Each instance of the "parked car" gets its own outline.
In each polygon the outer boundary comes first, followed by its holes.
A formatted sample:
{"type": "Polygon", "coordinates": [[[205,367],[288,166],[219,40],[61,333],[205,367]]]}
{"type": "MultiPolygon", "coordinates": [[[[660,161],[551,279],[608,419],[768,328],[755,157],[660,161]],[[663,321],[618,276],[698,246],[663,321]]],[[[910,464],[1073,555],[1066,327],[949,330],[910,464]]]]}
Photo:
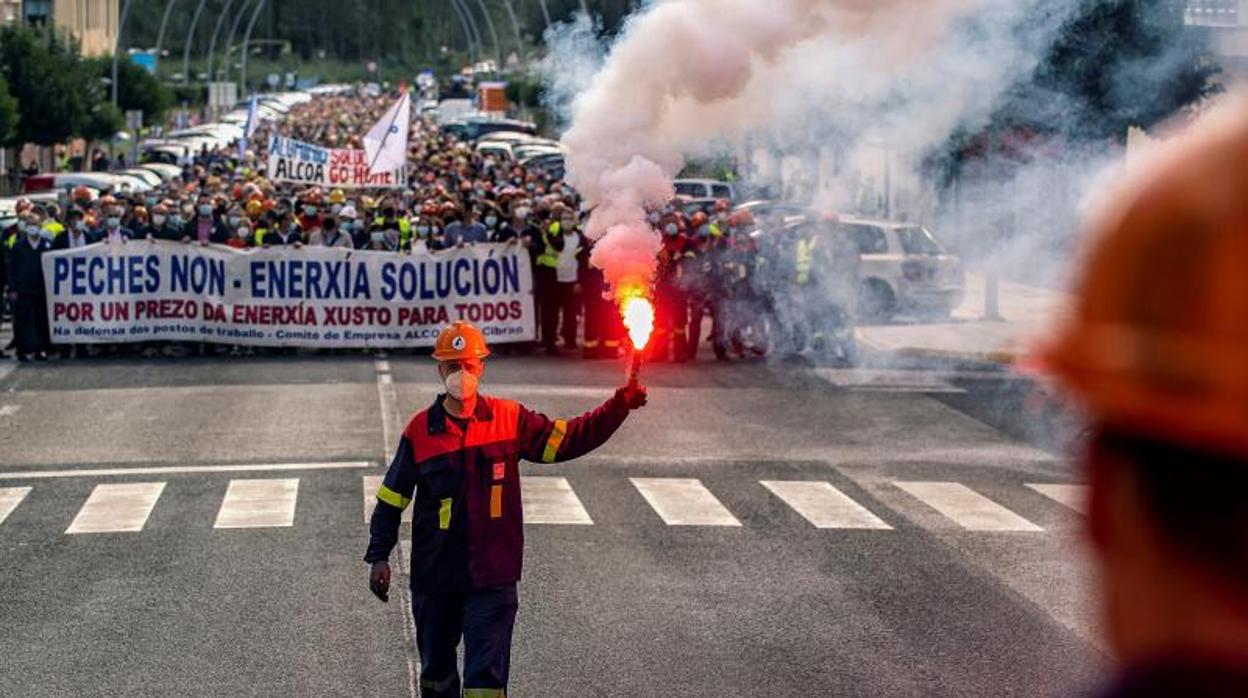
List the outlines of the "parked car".
{"type": "Polygon", "coordinates": [[[154,173],[160,177],[163,182],[168,182],[175,178],[182,176],[182,168],[176,165],[164,163],[152,162],[138,165],[136,169],[143,169],[154,173]]]}
{"type": "Polygon", "coordinates": [[[23,182],[23,191],[29,193],[72,188],[81,185],[94,189],[118,192],[128,191],[139,193],[149,191],[154,188],[138,177],[119,173],[91,172],[71,172],[67,173],[47,173],[35,175],[25,178],[23,182]]]}
{"type": "Polygon", "coordinates": [[[862,257],[859,276],[858,315],[863,322],[886,322],[900,312],[913,313],[927,319],[944,318],[963,301],[965,293],[965,272],[960,258],[948,252],[926,228],[916,224],[864,218],[842,217],[839,226],[856,244],[862,257]]]}
{"type": "Polygon", "coordinates": [[[724,198],[731,201],[735,199],[735,191],[732,184],[718,180],[706,179],[676,179],[674,183],[676,195],[696,199],[715,199],[724,198]]]}

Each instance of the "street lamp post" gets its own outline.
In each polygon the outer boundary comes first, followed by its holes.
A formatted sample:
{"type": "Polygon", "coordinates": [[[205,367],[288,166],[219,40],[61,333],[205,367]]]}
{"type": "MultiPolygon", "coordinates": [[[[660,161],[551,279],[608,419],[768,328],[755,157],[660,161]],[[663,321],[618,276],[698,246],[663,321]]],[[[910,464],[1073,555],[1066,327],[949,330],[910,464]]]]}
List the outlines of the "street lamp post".
{"type": "Polygon", "coordinates": [[[223,67],[222,82],[228,82],[230,69],[232,62],[230,58],[235,35],[241,23],[242,18],[245,16],[248,4],[252,0],[242,0],[228,31],[222,59],[223,67]]]}
{"type": "Polygon", "coordinates": [[[157,39],[155,45],[155,53],[158,60],[160,56],[168,20],[171,14],[173,8],[177,0],[168,0],[159,26],[157,39]]]}
{"type": "Polygon", "coordinates": [[[497,66],[496,70],[501,71],[503,67],[503,60],[501,44],[494,24],[491,16],[483,0],[475,0],[484,18],[494,46],[494,54],[497,62],[497,66]]]}
{"type": "Polygon", "coordinates": [[[240,79],[241,93],[246,95],[247,85],[247,60],[249,53],[249,44],[254,27],[261,11],[266,4],[266,0],[258,0],[246,27],[242,43],[242,53],[240,69],[240,79]]]}
{"type": "Polygon", "coordinates": [[[122,47],[122,39],[130,8],[132,4],[130,0],[123,0],[113,52],[111,71],[111,100],[113,105],[117,107],[118,101],[118,85],[119,57],[122,47]]]}
{"type": "Polygon", "coordinates": [[[451,6],[458,18],[465,35],[469,57],[471,61],[476,62],[478,54],[476,39],[473,30],[473,26],[470,21],[465,15],[461,6],[456,0],[448,0],[451,6]]]}
{"type": "Polygon", "coordinates": [[[225,0],[223,7],[219,14],[211,36],[207,59],[208,81],[214,83],[216,75],[213,72],[213,65],[216,43],[226,16],[228,13],[233,0],[225,0]]]}
{"type": "Polygon", "coordinates": [[[527,66],[527,58],[523,40],[514,7],[511,0],[502,0],[512,26],[516,44],[518,55],[522,64],[527,66]]]}
{"type": "Polygon", "coordinates": [[[190,22],[184,46],[183,67],[182,73],[183,77],[182,82],[185,84],[189,83],[189,58],[191,47],[193,43],[194,33],[203,9],[208,0],[199,0],[190,22]]]}

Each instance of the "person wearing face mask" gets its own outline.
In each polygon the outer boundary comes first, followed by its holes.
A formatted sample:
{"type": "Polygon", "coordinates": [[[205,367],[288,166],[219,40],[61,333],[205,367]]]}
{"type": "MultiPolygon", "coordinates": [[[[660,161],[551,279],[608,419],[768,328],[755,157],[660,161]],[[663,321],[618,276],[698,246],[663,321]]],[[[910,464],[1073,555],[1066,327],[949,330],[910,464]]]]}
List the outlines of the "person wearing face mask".
{"type": "Polygon", "coordinates": [[[346,197],[345,192],[341,189],[333,189],[329,196],[329,215],[339,216],[346,203],[346,197]]]}
{"type": "Polygon", "coordinates": [[[579,458],[604,444],[634,410],[646,405],[646,389],[636,384],[626,385],[596,409],[572,420],[553,420],[514,401],[481,395],[479,385],[489,351],[481,330],[461,320],[440,332],[433,356],[446,391],[408,422],[376,497],[364,561],[370,565],[368,588],[386,603],[392,578],[388,558],[398,540],[403,510],[412,505],[410,593],[421,665],[421,696],[506,695],[512,634],[518,603],[516,586],[521,576],[523,540],[519,462],[555,463],[579,458]],[[456,657],[462,636],[465,654],[462,681],[456,657]]]}
{"type": "Polygon", "coordinates": [[[211,200],[206,196],[201,196],[198,201],[196,209],[196,216],[191,224],[187,228],[184,235],[184,240],[188,242],[193,240],[203,245],[211,243],[223,243],[228,237],[228,232],[222,229],[221,222],[215,212],[211,200]]]}
{"type": "Polygon", "coordinates": [[[86,246],[98,241],[96,234],[85,221],[85,214],[81,209],[74,207],[69,210],[66,217],[67,231],[61,238],[59,245],[54,244],[54,249],[74,249],[86,246]]]}
{"type": "Polygon", "coordinates": [[[489,238],[489,232],[485,226],[476,220],[476,211],[473,204],[466,204],[459,220],[454,221],[447,225],[444,236],[444,246],[453,247],[471,243],[487,242],[489,238]]]}
{"type": "Polygon", "coordinates": [[[501,218],[499,209],[494,204],[483,205],[482,218],[482,222],[487,232],[487,241],[492,242],[496,242],[500,241],[498,237],[501,218]]]}
{"type": "MultiPolygon", "coordinates": [[[[263,238],[263,246],[290,246],[296,248],[301,247],[304,241],[303,230],[299,221],[288,212],[281,216],[280,221],[277,226],[267,232],[263,238]]],[[[319,223],[322,219],[319,215],[317,219],[318,223],[316,227],[320,227],[319,223]]]]}
{"type": "Polygon", "coordinates": [[[101,225],[94,233],[95,239],[111,244],[120,243],[134,238],[135,234],[132,230],[122,225],[122,211],[119,206],[115,205],[102,211],[101,225]]]}
{"type": "Polygon", "coordinates": [[[8,297],[13,304],[14,337],[18,360],[24,362],[30,359],[45,360],[51,346],[47,314],[47,302],[42,261],[42,256],[54,247],[42,234],[44,220],[39,213],[32,211],[25,214],[23,232],[7,253],[7,267],[9,288],[8,297]]]}
{"type": "Polygon", "coordinates": [[[332,215],[323,216],[321,228],[313,231],[309,236],[308,245],[313,246],[318,246],[355,249],[350,234],[341,230],[338,219],[332,215]]]}
{"type": "Polygon", "coordinates": [[[147,232],[148,239],[177,241],[183,238],[183,223],[180,206],[176,202],[166,201],[154,208],[151,218],[151,226],[147,232]]]}
{"type": "Polygon", "coordinates": [[[298,218],[298,222],[302,230],[309,230],[321,226],[321,221],[320,210],[322,202],[322,197],[319,189],[310,189],[300,198],[300,206],[298,218]]]}
{"type": "Polygon", "coordinates": [[[684,360],[688,344],[686,337],[688,313],[688,303],[685,293],[683,277],[686,260],[692,256],[689,240],[685,233],[682,218],[676,212],[669,212],[661,217],[659,224],[663,245],[659,253],[659,263],[656,278],[656,312],[654,333],[647,347],[647,361],[684,360]]]}
{"type": "Polygon", "coordinates": [[[406,216],[400,216],[394,203],[387,200],[381,207],[380,215],[375,218],[370,228],[370,248],[376,233],[382,233],[382,246],[374,249],[399,250],[410,251],[412,236],[412,229],[409,221],[406,216]]]}

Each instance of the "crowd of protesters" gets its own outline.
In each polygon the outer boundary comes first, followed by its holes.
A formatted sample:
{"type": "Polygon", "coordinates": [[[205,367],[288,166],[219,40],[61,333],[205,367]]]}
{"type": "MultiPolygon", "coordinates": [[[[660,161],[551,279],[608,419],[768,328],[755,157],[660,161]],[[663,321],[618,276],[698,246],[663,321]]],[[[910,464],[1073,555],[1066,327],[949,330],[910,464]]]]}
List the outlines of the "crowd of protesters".
{"type": "MultiPolygon", "coordinates": [[[[538,347],[551,355],[575,352],[587,359],[614,358],[627,348],[616,310],[605,298],[602,274],[588,264],[592,243],[581,233],[584,218],[578,194],[549,170],[531,169],[478,152],[424,117],[414,124],[409,142],[408,187],[384,190],[306,188],[266,179],[266,140],[275,127],[285,136],[329,147],[361,148],[361,137],[393,102],[394,96],[352,95],[319,97],[294,107],[282,122],[262,125],[245,152],[232,145],[200,150],[165,187],[139,195],[109,191],[97,197],[83,186],[72,190],[68,207],[18,202],[18,222],[3,232],[4,277],[12,310],[17,358],[43,360],[51,353],[40,256],[47,251],[97,243],[120,244],[157,240],[238,248],[323,246],[389,252],[439,251],[479,243],[506,243],[526,247],[533,271],[538,347]]],[[[801,240],[765,238],[770,246],[787,244],[785,251],[759,250],[750,215],[721,200],[693,212],[678,200],[648,215],[664,241],[656,287],[658,317],[648,360],[686,361],[697,357],[704,320],[711,319],[708,339],[717,359],[761,355],[768,347],[764,314],[777,315],[775,304],[761,288],[809,281],[813,249],[803,252],[801,240]]],[[[57,346],[59,356],[127,352],[183,354],[189,351],[252,353],[242,348],[151,342],[125,346],[57,346]]],[[[800,321],[786,325],[800,334],[800,321]]]]}

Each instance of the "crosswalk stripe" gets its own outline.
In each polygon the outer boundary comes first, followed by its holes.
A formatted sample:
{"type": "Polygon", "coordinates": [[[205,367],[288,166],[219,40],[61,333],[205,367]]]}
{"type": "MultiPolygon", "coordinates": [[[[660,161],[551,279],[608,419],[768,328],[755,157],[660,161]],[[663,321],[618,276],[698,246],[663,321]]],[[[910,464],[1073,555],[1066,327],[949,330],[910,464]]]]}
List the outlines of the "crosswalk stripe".
{"type": "Polygon", "coordinates": [[[979,531],[1042,531],[1043,529],[1008,509],[962,484],[953,482],[916,482],[896,481],[895,485],[968,530],[979,531]]]}
{"type": "Polygon", "coordinates": [[[0,405],[0,417],[9,417],[15,415],[20,410],[21,406],[19,405],[9,405],[0,405]]]}
{"type": "Polygon", "coordinates": [[[1086,513],[1087,488],[1085,485],[1045,483],[1028,483],[1027,487],[1063,505],[1080,513],[1086,513]]]}
{"type": "Polygon", "coordinates": [[[165,482],[101,484],[95,487],[66,531],[67,534],[118,532],[137,532],[142,530],[165,486],[165,482]]]}
{"type": "Polygon", "coordinates": [[[762,485],[791,507],[818,529],[863,529],[888,530],[893,528],[828,482],[820,481],[760,481],[762,485]]]}
{"type": "Polygon", "coordinates": [[[234,479],[230,481],[218,512],[214,528],[293,527],[299,481],[298,477],[274,479],[234,479]]]}
{"type": "Polygon", "coordinates": [[[741,524],[699,480],[690,478],[630,478],[630,481],[667,525],[710,526],[741,526],[741,524]]]}
{"type": "Polygon", "coordinates": [[[0,523],[4,522],[6,518],[10,515],[29,493],[33,489],[29,486],[23,487],[8,487],[0,488],[0,523]]]}
{"type": "MultiPolygon", "coordinates": [[[[364,520],[367,524],[371,519],[372,513],[376,505],[378,490],[383,481],[383,476],[374,476],[363,476],[363,490],[364,520]]],[[[410,505],[402,511],[401,521],[409,523],[412,519],[412,513],[415,505],[410,505]]]]}
{"type": "Polygon", "coordinates": [[[544,524],[592,525],[593,521],[566,479],[562,477],[546,476],[527,476],[521,478],[522,507],[525,523],[544,524]]]}

